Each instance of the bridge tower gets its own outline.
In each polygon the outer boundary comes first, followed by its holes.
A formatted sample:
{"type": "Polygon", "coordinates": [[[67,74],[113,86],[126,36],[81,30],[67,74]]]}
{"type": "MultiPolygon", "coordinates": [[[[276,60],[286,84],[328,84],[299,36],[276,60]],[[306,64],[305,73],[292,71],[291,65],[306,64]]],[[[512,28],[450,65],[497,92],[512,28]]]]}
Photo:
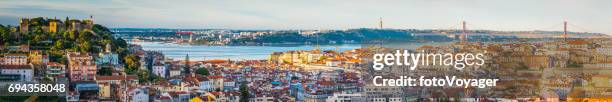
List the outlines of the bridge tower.
{"type": "Polygon", "coordinates": [[[464,21],[462,21],[462,33],[460,39],[462,44],[465,44],[466,42],[466,38],[467,40],[466,36],[467,38],[466,33],[466,22],[464,21]]]}
{"type": "Polygon", "coordinates": [[[567,21],[564,21],[563,26],[564,24],[564,32],[563,36],[565,41],[567,41],[567,36],[568,38],[567,31],[567,21]]]}

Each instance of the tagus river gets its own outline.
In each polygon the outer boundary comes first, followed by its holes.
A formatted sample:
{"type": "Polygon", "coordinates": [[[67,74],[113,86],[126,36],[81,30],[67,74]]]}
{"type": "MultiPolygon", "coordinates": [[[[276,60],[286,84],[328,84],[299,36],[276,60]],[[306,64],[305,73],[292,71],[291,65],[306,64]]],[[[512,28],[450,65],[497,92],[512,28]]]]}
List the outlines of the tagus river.
{"type": "MultiPolygon", "coordinates": [[[[196,45],[185,45],[172,43],[156,42],[129,42],[127,43],[141,45],[144,50],[153,51],[159,51],[163,53],[166,57],[175,59],[176,60],[183,60],[188,53],[190,60],[204,60],[219,59],[228,60],[226,59],[235,60],[261,60],[268,59],[269,55],[274,52],[283,52],[295,50],[312,50],[318,47],[315,45],[284,45],[262,46],[218,46],[196,45]]],[[[319,48],[321,50],[327,50],[344,51],[360,48],[363,46],[360,44],[340,44],[338,45],[320,45],[319,48]]],[[[449,44],[447,43],[412,43],[408,44],[401,44],[409,49],[415,48],[422,45],[432,45],[449,44]]]]}
{"type": "MultiPolygon", "coordinates": [[[[196,45],[184,45],[172,43],[154,42],[129,42],[130,44],[134,44],[141,45],[144,50],[153,51],[159,51],[163,53],[167,57],[172,58],[176,60],[183,60],[188,53],[191,60],[203,60],[220,59],[227,60],[225,59],[236,60],[259,60],[268,59],[269,55],[274,52],[282,52],[294,50],[311,50],[316,49],[316,45],[289,45],[267,46],[218,46],[196,45]]],[[[342,51],[355,49],[362,47],[358,44],[344,44],[342,45],[320,45],[319,48],[321,50],[337,50],[342,51]]]]}

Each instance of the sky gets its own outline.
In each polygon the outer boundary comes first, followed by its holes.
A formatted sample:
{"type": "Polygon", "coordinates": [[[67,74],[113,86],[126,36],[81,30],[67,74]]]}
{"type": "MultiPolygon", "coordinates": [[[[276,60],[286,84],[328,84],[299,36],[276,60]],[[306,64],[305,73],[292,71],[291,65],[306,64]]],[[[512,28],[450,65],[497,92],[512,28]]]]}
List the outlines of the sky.
{"type": "Polygon", "coordinates": [[[595,32],[612,34],[612,4],[612,0],[43,0],[1,0],[0,5],[0,24],[6,24],[17,25],[19,18],[28,17],[69,18],[84,19],[93,16],[95,23],[114,28],[178,28],[182,29],[193,28],[228,29],[260,29],[283,30],[306,29],[336,29],[373,28],[377,26],[381,17],[385,28],[406,29],[459,29],[461,21],[466,21],[468,29],[479,29],[509,31],[540,30],[563,30],[563,21],[569,22],[569,31],[588,32],[595,32]]]}

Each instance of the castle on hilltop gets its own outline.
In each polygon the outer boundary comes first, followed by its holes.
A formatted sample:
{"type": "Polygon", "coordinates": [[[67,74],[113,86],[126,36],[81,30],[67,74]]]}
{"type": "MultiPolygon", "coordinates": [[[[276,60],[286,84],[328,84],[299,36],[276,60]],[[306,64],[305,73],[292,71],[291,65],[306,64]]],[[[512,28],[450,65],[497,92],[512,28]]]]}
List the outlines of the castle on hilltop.
{"type": "Polygon", "coordinates": [[[27,33],[35,29],[31,28],[31,26],[35,24],[40,25],[42,25],[42,30],[46,32],[50,32],[52,33],[64,31],[81,31],[85,29],[92,29],[94,24],[93,20],[93,16],[90,16],[89,18],[81,20],[71,19],[67,17],[64,21],[55,18],[51,19],[34,20],[37,19],[41,19],[39,18],[22,18],[20,19],[19,30],[21,33],[27,33]]]}

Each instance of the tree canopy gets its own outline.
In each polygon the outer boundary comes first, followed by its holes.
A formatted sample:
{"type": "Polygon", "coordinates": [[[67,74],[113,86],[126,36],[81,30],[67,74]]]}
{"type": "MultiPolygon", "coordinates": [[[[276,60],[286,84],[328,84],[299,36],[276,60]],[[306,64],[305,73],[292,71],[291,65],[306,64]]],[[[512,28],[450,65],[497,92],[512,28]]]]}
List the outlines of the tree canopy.
{"type": "Polygon", "coordinates": [[[209,72],[208,69],[204,68],[201,68],[197,69],[196,73],[202,75],[207,76],[211,74],[209,72]]]}

